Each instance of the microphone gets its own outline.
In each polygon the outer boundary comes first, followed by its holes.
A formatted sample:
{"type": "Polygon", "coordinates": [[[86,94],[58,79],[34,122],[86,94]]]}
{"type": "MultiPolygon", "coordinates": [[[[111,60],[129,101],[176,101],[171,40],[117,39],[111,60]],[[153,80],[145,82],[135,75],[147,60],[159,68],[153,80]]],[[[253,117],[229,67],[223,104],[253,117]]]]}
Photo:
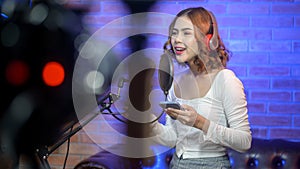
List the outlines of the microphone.
{"type": "Polygon", "coordinates": [[[122,78],[119,79],[118,84],[118,89],[117,94],[112,94],[111,92],[112,101],[114,102],[120,98],[121,87],[122,89],[123,87],[125,82],[128,82],[128,80],[122,77],[122,78]]]}
{"type": "Polygon", "coordinates": [[[159,82],[161,90],[163,91],[166,97],[167,97],[169,90],[170,89],[173,82],[174,70],[172,58],[170,53],[166,52],[167,53],[162,54],[160,59],[159,66],[158,77],[159,75],[159,82]]]}
{"type": "Polygon", "coordinates": [[[99,99],[98,103],[100,103],[102,107],[108,107],[120,98],[121,87],[122,89],[123,87],[125,82],[128,82],[128,80],[122,77],[122,78],[119,79],[118,84],[118,89],[116,94],[111,92],[111,91],[106,92],[104,96],[100,98],[99,99]],[[105,102],[108,98],[109,100],[109,102],[105,102]]]}

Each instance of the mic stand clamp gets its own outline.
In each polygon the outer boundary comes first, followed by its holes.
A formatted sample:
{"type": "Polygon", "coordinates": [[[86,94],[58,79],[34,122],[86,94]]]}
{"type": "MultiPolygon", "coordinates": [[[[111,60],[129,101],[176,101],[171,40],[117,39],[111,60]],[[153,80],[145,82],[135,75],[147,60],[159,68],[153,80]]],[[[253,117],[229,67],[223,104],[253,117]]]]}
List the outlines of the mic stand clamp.
{"type": "Polygon", "coordinates": [[[101,114],[107,114],[111,115],[118,120],[124,123],[129,123],[125,120],[124,120],[117,116],[117,115],[121,115],[118,113],[113,113],[110,108],[111,108],[111,106],[114,102],[120,98],[120,96],[121,95],[117,94],[110,93],[100,101],[99,102],[102,108],[100,110],[101,114]],[[109,112],[107,113],[103,112],[106,110],[109,112]],[[108,98],[108,101],[105,102],[105,100],[107,100],[108,98]]]}
{"type": "Polygon", "coordinates": [[[116,94],[111,93],[110,92],[107,96],[100,101],[100,104],[102,108],[101,107],[100,112],[104,111],[105,110],[109,110],[107,111],[111,112],[110,108],[113,103],[120,98],[120,96],[116,94]],[[108,98],[108,102],[105,102],[105,100],[107,100],[108,98]]]}
{"type": "Polygon", "coordinates": [[[43,146],[45,147],[40,147],[35,150],[38,157],[44,169],[50,169],[50,166],[48,160],[47,160],[50,154],[47,146],[43,146]]]}

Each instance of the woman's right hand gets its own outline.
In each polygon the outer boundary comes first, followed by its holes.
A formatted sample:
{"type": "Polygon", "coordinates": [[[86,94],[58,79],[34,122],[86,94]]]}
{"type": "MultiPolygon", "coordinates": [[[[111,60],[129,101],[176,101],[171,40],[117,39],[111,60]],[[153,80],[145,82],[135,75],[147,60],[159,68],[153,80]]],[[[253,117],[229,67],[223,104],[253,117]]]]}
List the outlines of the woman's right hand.
{"type": "Polygon", "coordinates": [[[204,131],[205,132],[207,131],[208,123],[209,125],[209,120],[208,120],[199,114],[197,112],[194,108],[188,105],[184,104],[180,106],[182,106],[183,110],[176,109],[172,108],[168,108],[165,110],[167,114],[179,121],[183,124],[185,125],[192,126],[199,129],[204,131]]]}

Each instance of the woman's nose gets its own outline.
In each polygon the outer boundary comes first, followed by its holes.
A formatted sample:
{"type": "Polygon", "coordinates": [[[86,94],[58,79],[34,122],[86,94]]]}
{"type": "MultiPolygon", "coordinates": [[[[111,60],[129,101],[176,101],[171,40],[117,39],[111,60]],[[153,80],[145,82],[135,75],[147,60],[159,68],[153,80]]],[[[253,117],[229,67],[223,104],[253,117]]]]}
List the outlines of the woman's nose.
{"type": "Polygon", "coordinates": [[[182,42],[180,34],[179,34],[174,37],[174,41],[177,43],[182,42]]]}

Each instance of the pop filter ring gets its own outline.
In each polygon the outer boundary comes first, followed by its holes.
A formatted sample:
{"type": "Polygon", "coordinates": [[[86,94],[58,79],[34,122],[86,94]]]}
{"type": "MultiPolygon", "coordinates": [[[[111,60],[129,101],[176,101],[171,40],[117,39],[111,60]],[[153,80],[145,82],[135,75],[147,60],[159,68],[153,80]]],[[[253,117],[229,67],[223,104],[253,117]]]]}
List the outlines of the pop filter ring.
{"type": "Polygon", "coordinates": [[[169,90],[170,89],[173,82],[174,72],[173,63],[172,59],[170,55],[170,50],[162,55],[161,56],[159,68],[159,82],[161,90],[164,92],[166,101],[167,97],[169,90]]]}

